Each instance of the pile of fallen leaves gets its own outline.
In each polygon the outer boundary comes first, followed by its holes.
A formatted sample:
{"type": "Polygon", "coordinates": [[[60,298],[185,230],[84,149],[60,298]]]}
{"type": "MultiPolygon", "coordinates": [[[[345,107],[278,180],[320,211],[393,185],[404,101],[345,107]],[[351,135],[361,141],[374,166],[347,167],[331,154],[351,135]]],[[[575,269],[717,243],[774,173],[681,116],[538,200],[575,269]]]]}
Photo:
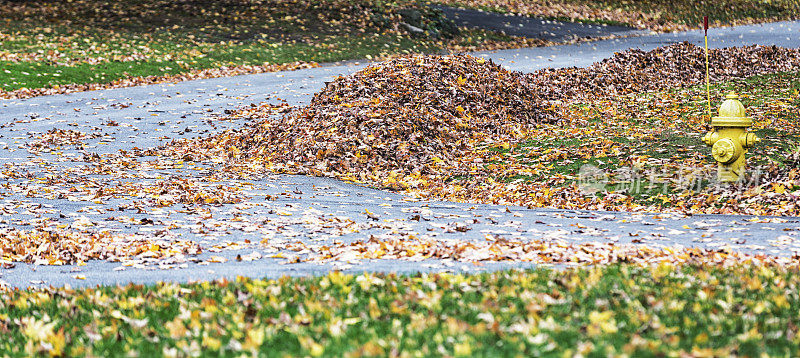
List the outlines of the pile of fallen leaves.
{"type": "Polygon", "coordinates": [[[497,137],[517,136],[528,127],[552,120],[547,101],[539,99],[532,84],[527,83],[528,77],[521,73],[508,71],[490,61],[466,55],[446,56],[410,56],[373,65],[351,76],[338,78],[314,97],[311,104],[275,120],[266,120],[244,132],[209,138],[202,144],[205,148],[218,150],[217,155],[225,155],[234,160],[267,161],[280,171],[320,175],[327,175],[390,172],[394,175],[429,174],[440,171],[437,167],[442,163],[451,163],[477,143],[497,137]]]}
{"type": "MultiPolygon", "coordinates": [[[[692,86],[704,82],[705,74],[705,54],[702,48],[687,42],[684,42],[648,51],[633,49],[617,53],[612,57],[584,68],[544,69],[531,75],[538,89],[548,100],[559,100],[604,97],[676,87],[692,86]]],[[[774,46],[764,46],[755,45],[749,46],[709,50],[709,74],[711,82],[716,82],[736,78],[744,78],[761,74],[789,71],[800,67],[800,51],[774,46]]]]}
{"type": "Polygon", "coordinates": [[[300,252],[302,250],[311,254],[301,258],[292,258],[287,262],[299,261],[320,262],[380,259],[388,259],[410,261],[421,261],[431,259],[447,259],[464,262],[499,261],[528,262],[540,264],[579,264],[604,265],[616,263],[633,263],[645,266],[658,263],[683,264],[707,264],[725,266],[747,263],[756,263],[766,265],[792,265],[798,263],[798,257],[778,257],[760,254],[756,255],[743,253],[729,249],[677,248],[603,242],[571,243],[566,241],[522,240],[509,239],[487,235],[486,242],[470,242],[459,239],[427,238],[419,238],[413,235],[402,238],[379,238],[372,236],[367,240],[323,246],[299,245],[292,250],[300,252]]]}
{"type": "Polygon", "coordinates": [[[102,135],[95,133],[88,134],[68,129],[63,129],[53,128],[40,136],[35,141],[28,143],[31,152],[48,152],[63,146],[76,145],[82,144],[84,140],[89,139],[97,138],[102,135]]]}
{"type": "MultiPolygon", "coordinates": [[[[571,100],[601,96],[610,96],[701,83],[704,66],[702,49],[687,42],[649,51],[629,50],[586,68],[546,69],[530,74],[508,71],[490,61],[466,55],[404,57],[373,65],[353,75],[336,79],[314,97],[310,104],[278,118],[268,118],[253,126],[237,133],[228,132],[204,140],[174,143],[168,150],[170,154],[197,158],[222,157],[227,161],[263,164],[274,171],[329,176],[361,181],[385,187],[425,187],[428,180],[415,180],[425,175],[440,182],[457,175],[487,175],[491,173],[476,173],[477,164],[487,162],[485,155],[474,151],[477,144],[515,141],[524,138],[527,132],[543,123],[552,123],[571,100]],[[394,185],[403,180],[406,185],[394,185]]],[[[750,46],[711,51],[712,80],[716,81],[800,68],[800,51],[775,47],[750,46]]],[[[259,117],[259,111],[251,112],[251,116],[259,117]]]]}
{"type": "Polygon", "coordinates": [[[136,259],[146,259],[151,260],[164,259],[179,256],[192,256],[200,254],[202,250],[199,245],[191,241],[171,241],[151,239],[140,237],[126,237],[105,232],[95,233],[87,233],[76,231],[54,231],[36,228],[32,230],[3,229],[0,234],[0,267],[13,267],[13,262],[22,262],[40,265],[63,265],[81,263],[91,260],[105,260],[113,262],[136,259]]]}

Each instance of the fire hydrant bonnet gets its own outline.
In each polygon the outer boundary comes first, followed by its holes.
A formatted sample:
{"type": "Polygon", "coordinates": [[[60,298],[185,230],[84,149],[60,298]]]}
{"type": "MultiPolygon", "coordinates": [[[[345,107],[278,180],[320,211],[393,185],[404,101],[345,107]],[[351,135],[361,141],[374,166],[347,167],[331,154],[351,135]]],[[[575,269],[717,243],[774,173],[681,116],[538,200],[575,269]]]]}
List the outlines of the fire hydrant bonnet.
{"type": "Polygon", "coordinates": [[[715,127],[748,127],[752,126],[752,119],[746,116],[745,109],[742,103],[738,100],[739,96],[732,92],[726,95],[726,100],[722,103],[719,109],[719,116],[713,117],[711,120],[711,125],[715,127]]]}

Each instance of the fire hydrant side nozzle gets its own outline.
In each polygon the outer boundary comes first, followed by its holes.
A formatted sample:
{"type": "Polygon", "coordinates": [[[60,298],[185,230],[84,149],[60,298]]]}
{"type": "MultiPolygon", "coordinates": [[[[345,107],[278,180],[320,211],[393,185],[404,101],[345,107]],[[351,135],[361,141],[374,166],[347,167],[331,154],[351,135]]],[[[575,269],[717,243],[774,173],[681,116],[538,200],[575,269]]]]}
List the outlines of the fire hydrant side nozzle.
{"type": "Polygon", "coordinates": [[[719,116],[711,118],[711,124],[714,130],[706,134],[702,139],[706,144],[712,147],[712,155],[718,163],[718,179],[722,182],[735,182],[744,176],[745,168],[745,158],[746,150],[761,140],[753,133],[747,132],[747,128],[753,125],[752,119],[746,116],[744,107],[738,99],[739,97],[736,93],[730,92],[719,109],[719,116]]]}

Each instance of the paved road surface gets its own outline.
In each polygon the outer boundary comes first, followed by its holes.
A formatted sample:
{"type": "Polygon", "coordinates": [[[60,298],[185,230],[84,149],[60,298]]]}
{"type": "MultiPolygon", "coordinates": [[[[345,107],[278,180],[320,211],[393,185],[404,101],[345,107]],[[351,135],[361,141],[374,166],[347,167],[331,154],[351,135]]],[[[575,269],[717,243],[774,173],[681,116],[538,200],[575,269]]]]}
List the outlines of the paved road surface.
{"type": "Polygon", "coordinates": [[[487,12],[479,10],[454,8],[443,6],[433,6],[443,11],[446,17],[452,19],[457,25],[504,32],[509,35],[533,38],[539,38],[556,42],[562,42],[590,37],[594,38],[599,37],[640,35],[650,32],[625,26],[618,26],[565,22],[522,16],[510,15],[487,12]]]}
{"type": "MultiPolygon", "coordinates": [[[[93,261],[84,266],[38,266],[18,263],[14,269],[0,269],[0,280],[14,286],[58,285],[80,286],[134,282],[150,283],[162,280],[186,281],[243,275],[258,277],[316,274],[335,269],[405,272],[432,270],[485,270],[524,264],[474,264],[446,261],[413,262],[389,260],[351,262],[283,264],[287,259],[267,257],[274,254],[257,243],[265,238],[272,244],[295,242],[318,245],[411,234],[439,239],[483,242],[487,234],[510,238],[580,242],[592,241],[714,248],[727,247],[746,252],[789,256],[800,250],[796,234],[800,228],[797,217],[763,221],[744,216],[706,216],[678,217],[666,215],[544,210],[436,202],[413,202],[399,195],[355,186],[329,179],[294,176],[272,176],[247,180],[209,181],[214,167],[181,167],[171,163],[142,161],[127,171],[99,170],[96,163],[83,157],[95,153],[110,161],[120,151],[158,146],[174,138],[201,136],[244,125],[246,120],[221,121],[217,118],[227,109],[265,101],[303,105],[334,76],[352,73],[365,65],[351,64],[288,72],[233,77],[17,100],[0,101],[0,157],[5,165],[4,181],[9,185],[0,189],[0,229],[66,225],[78,229],[168,240],[194,240],[207,249],[197,258],[177,258],[165,263],[142,258],[128,267],[113,262],[93,261]],[[196,209],[180,204],[163,207],[150,205],[158,198],[148,189],[182,181],[207,190],[221,184],[238,190],[244,202],[196,209]],[[87,136],[79,142],[32,153],[43,134],[54,128],[77,131],[87,136]],[[131,194],[98,195],[97,189],[132,188],[131,194]],[[237,262],[235,256],[251,254],[255,251],[266,258],[237,262]],[[209,263],[214,255],[225,258],[226,263],[209,263]],[[467,232],[452,229],[459,225],[470,225],[467,232]],[[381,216],[378,220],[368,217],[364,209],[381,216]],[[423,220],[411,220],[418,214],[423,220]]],[[[516,70],[531,71],[544,67],[583,66],[631,47],[648,49],[678,41],[702,42],[700,31],[543,48],[480,53],[516,70]]],[[[758,43],[800,47],[800,22],[787,22],[712,31],[711,45],[716,47],[758,43]]]]}

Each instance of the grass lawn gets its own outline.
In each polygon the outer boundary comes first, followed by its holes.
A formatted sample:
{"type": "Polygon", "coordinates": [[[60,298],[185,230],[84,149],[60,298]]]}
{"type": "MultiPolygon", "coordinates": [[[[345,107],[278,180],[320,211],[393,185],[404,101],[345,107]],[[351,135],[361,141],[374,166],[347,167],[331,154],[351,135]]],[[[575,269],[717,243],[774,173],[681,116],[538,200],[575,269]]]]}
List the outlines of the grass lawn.
{"type": "MultiPolygon", "coordinates": [[[[535,206],[551,206],[554,199],[541,194],[546,192],[569,195],[572,204],[597,203],[611,208],[617,205],[650,207],[654,210],[677,208],[696,211],[713,210],[733,203],[718,193],[719,185],[715,182],[716,166],[709,149],[700,139],[709,130],[705,86],[635,94],[602,100],[586,100],[571,104],[563,112],[564,124],[545,125],[528,134],[529,139],[518,143],[487,147],[480,149],[493,154],[485,167],[498,174],[492,179],[507,187],[521,184],[525,189],[523,203],[535,206]]],[[[774,191],[780,194],[798,189],[791,184],[778,183],[759,190],[758,186],[769,182],[776,172],[786,171],[798,165],[791,153],[796,152],[800,137],[796,123],[800,118],[800,82],[797,72],[757,76],[715,84],[711,88],[713,116],[728,91],[738,92],[749,116],[754,118],[753,131],[763,140],[747,152],[748,177],[743,189],[774,191]]],[[[757,203],[760,211],[781,203],[768,200],[757,203]]],[[[483,179],[453,177],[453,184],[483,179]]]]}
{"type": "Polygon", "coordinates": [[[709,16],[713,27],[796,19],[800,13],[800,4],[795,0],[777,0],[773,1],[753,0],[735,1],[731,0],[713,1],[703,1],[677,0],[655,1],[605,0],[596,1],[576,0],[542,0],[524,1],[502,0],[439,0],[434,1],[452,6],[474,8],[490,11],[521,14],[554,19],[615,25],[625,25],[662,32],[701,27],[703,16],[709,16]]]}
{"type": "MultiPolygon", "coordinates": [[[[781,0],[764,3],[760,1],[691,3],[687,1],[651,2],[561,0],[557,2],[463,1],[442,0],[423,3],[405,0],[387,2],[378,0],[265,1],[176,2],[161,0],[134,1],[80,0],[66,2],[52,0],[35,2],[7,1],[0,4],[0,93],[22,89],[55,88],[89,83],[104,84],[123,79],[146,82],[139,77],[168,76],[224,67],[276,65],[298,62],[323,62],[367,58],[372,59],[410,53],[430,53],[547,45],[546,41],[510,37],[499,33],[456,28],[439,13],[425,7],[429,3],[474,7],[558,19],[607,24],[624,24],[661,31],[697,25],[705,13],[718,24],[732,24],[760,22],[796,17],[797,4],[791,0],[781,0]],[[424,34],[412,36],[401,23],[409,23],[424,30],[424,34]]],[[[220,72],[220,76],[245,72],[220,72]]]]}
{"type": "Polygon", "coordinates": [[[19,290],[0,292],[0,351],[4,355],[54,354],[115,356],[136,353],[141,356],[170,355],[236,356],[254,353],[266,356],[547,356],[707,356],[792,356],[799,352],[800,277],[796,268],[751,266],[717,267],[687,265],[681,268],[666,265],[645,267],[624,264],[584,268],[542,269],[474,274],[436,274],[405,276],[331,273],[321,277],[260,280],[242,278],[231,281],[79,289],[19,290]]]}
{"type": "Polygon", "coordinates": [[[424,8],[411,1],[386,2],[374,0],[345,1],[335,0],[286,2],[279,0],[257,1],[179,2],[160,0],[137,1],[78,0],[74,1],[0,2],[0,90],[7,91],[88,83],[105,83],[124,78],[171,75],[221,67],[256,66],[297,62],[323,62],[367,58],[380,58],[398,54],[470,49],[544,45],[544,41],[515,38],[496,33],[456,28],[435,11],[424,8]],[[412,36],[400,22],[410,23],[425,30],[425,34],[412,36]]]}

